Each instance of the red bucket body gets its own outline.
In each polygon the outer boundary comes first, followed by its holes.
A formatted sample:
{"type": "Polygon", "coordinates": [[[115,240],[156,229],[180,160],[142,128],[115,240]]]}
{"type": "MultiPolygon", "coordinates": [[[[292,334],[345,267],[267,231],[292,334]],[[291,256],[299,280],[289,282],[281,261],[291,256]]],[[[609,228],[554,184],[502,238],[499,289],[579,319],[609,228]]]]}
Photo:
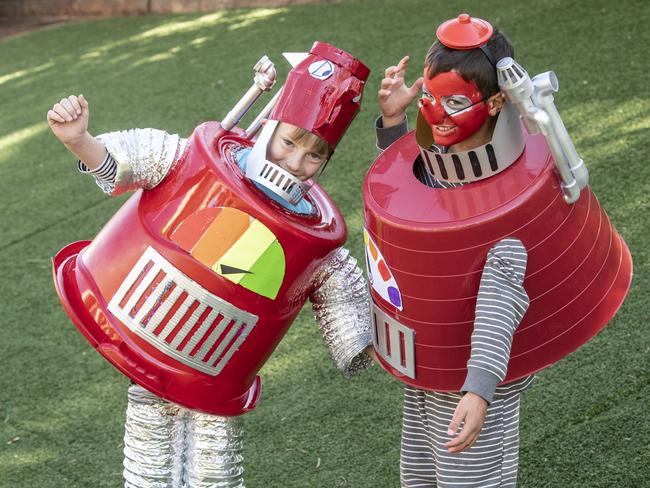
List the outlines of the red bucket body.
{"type": "Polygon", "coordinates": [[[268,198],[243,176],[233,156],[233,146],[250,146],[251,142],[223,130],[217,121],[197,126],[184,153],[157,188],[135,192],[92,241],[74,243],[61,250],[53,260],[55,286],[66,312],[88,341],[113,365],[132,380],[161,397],[187,407],[219,415],[238,415],[252,409],[259,398],[261,381],[257,374],[293,321],[310,293],[314,273],[330,253],[344,243],[347,230],[338,209],[316,184],[307,195],[316,210],[315,215],[301,216],[288,211],[268,198]],[[212,269],[201,252],[213,252],[214,245],[231,239],[218,263],[212,269]],[[248,270],[226,265],[227,258],[239,259],[252,251],[259,255],[248,270]]]}
{"type": "MultiPolygon", "coordinates": [[[[398,321],[412,338],[414,370],[408,374],[381,358],[382,367],[404,382],[425,390],[458,391],[465,380],[478,289],[488,250],[501,239],[512,237],[521,240],[529,253],[524,287],[530,299],[530,306],[514,335],[506,383],[543,369],[575,350],[600,331],[615,314],[623,302],[631,283],[632,263],[630,252],[590,189],[585,187],[577,203],[565,204],[550,152],[542,136],[525,135],[526,149],[512,166],[491,178],[452,189],[432,189],[418,181],[413,172],[413,163],[420,153],[412,131],[385,150],[371,167],[364,183],[365,225],[399,288],[402,301],[400,310],[372,290],[374,305],[389,318],[387,323],[375,312],[375,327],[387,327],[390,320],[398,321]]],[[[394,337],[393,349],[405,348],[403,331],[394,337]]]]}

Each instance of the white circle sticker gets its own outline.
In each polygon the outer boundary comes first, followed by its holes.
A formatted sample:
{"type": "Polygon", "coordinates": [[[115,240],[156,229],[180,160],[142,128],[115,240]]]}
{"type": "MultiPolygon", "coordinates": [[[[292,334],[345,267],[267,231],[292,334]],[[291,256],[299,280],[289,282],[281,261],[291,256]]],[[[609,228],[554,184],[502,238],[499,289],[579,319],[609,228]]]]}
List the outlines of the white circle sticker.
{"type": "Polygon", "coordinates": [[[334,67],[332,63],[326,60],[321,60],[323,61],[318,61],[311,64],[308,69],[311,76],[315,78],[320,80],[324,80],[328,78],[332,75],[334,71],[334,67]]]}

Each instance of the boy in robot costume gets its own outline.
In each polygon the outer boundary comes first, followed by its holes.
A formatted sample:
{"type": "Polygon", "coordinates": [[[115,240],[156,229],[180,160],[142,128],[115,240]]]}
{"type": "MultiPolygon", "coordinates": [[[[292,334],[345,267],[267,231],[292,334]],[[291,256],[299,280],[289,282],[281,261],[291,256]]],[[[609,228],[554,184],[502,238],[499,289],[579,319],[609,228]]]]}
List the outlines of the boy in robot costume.
{"type": "Polygon", "coordinates": [[[315,181],[357,112],[369,70],[351,55],[328,44],[317,41],[309,54],[299,54],[285,85],[263,112],[269,118],[251,149],[251,139],[259,127],[250,126],[245,133],[234,126],[258,95],[272,86],[275,76],[272,65],[257,66],[256,84],[222,122],[200,125],[189,140],[154,129],[136,129],[93,137],[87,132],[89,105],[83,96],[71,96],[54,105],[46,117],[54,133],[79,159],[79,171],[92,175],[105,193],[115,196],[129,190],[144,189],[132,198],[93,241],[71,244],[54,259],[55,284],[65,309],[83,334],[113,364],[136,383],[129,388],[124,453],[125,487],[243,487],[242,426],[238,415],[254,408],[260,394],[260,381],[256,374],[308,297],[336,365],[348,376],[367,367],[371,341],[365,280],[353,257],[341,246],[345,239],[345,225],[336,208],[315,181]],[[109,262],[96,255],[113,253],[128,261],[124,240],[138,240],[139,231],[150,245],[116,290],[106,286],[102,270],[109,262]],[[185,179],[193,183],[184,199],[201,201],[191,205],[184,203],[169,213],[184,214],[173,232],[157,231],[147,234],[156,224],[155,218],[139,224],[140,215],[162,206],[173,207],[186,187],[185,179]],[[163,312],[176,289],[205,298],[187,306],[178,299],[163,312]],[[302,262],[292,252],[310,255],[303,241],[324,249],[312,262],[302,262]],[[213,249],[229,239],[231,246],[220,254],[232,260],[227,264],[217,258],[213,249]],[[139,298],[135,298],[158,262],[161,269],[139,298]],[[280,227],[297,229],[295,243],[288,242],[280,227]],[[168,253],[171,242],[195,259],[187,266],[186,254],[168,253]],[[273,305],[276,299],[279,319],[262,317],[273,305]],[[241,263],[249,252],[259,253],[246,270],[241,263]],[[154,283],[168,271],[177,281],[154,283]],[[136,272],[147,255],[152,262],[136,272]],[[214,383],[222,380],[223,392],[215,391],[214,383]],[[230,235],[238,224],[244,230],[235,236],[230,235]],[[300,270],[291,269],[291,261],[299,261],[300,270]],[[267,272],[268,276],[255,282],[255,276],[267,272]],[[222,296],[212,296],[212,285],[222,296]],[[234,382],[219,378],[234,375],[234,382]],[[275,221],[261,222],[271,214],[275,221]],[[122,228],[133,226],[125,235],[122,228]]]}
{"type": "MultiPolygon", "coordinates": [[[[533,374],[578,347],[604,326],[621,304],[631,282],[631,258],[625,244],[611,227],[602,239],[597,233],[603,215],[588,188],[572,209],[587,181],[581,159],[570,168],[557,168],[563,183],[557,182],[548,149],[532,138],[524,139],[515,105],[519,101],[508,91],[509,104],[497,81],[497,66],[512,69],[514,52],[507,38],[485,21],[463,14],[442,24],[425,61],[424,76],[409,87],[403,82],[409,58],[387,69],[378,95],[382,114],[376,123],[377,147],[384,152],[370,170],[364,184],[366,256],[372,290],[373,338],[381,366],[406,384],[405,389],[400,469],[402,486],[515,487],[518,464],[518,417],[520,394],[533,382],[533,374]],[[565,291],[572,281],[551,276],[559,270],[542,271],[559,256],[544,254],[544,238],[589,206],[598,214],[593,220],[585,209],[583,245],[599,240],[603,249],[616,249],[596,263],[593,269],[614,269],[603,288],[594,293],[603,304],[591,326],[579,324],[591,312],[589,303],[574,322],[549,324],[549,316],[566,308],[559,298],[543,302],[557,287],[574,300],[585,290],[580,272],[573,276],[574,295],[565,291]],[[408,133],[405,110],[423,89],[415,137],[408,133]],[[524,215],[507,215],[517,205],[529,212],[524,215]],[[566,341],[560,348],[555,340],[564,334],[566,341]],[[528,310],[534,299],[542,305],[528,310]],[[521,181],[528,195],[517,187],[521,181]],[[574,337],[566,332],[581,330],[574,337]]],[[[546,138],[556,160],[565,159],[552,136],[546,138]]],[[[579,255],[567,268],[579,268],[586,259],[579,255]]],[[[539,127],[522,115],[531,134],[539,127]]],[[[544,112],[533,107],[529,112],[541,120],[544,112]]],[[[517,64],[516,75],[525,73],[517,64]]]]}

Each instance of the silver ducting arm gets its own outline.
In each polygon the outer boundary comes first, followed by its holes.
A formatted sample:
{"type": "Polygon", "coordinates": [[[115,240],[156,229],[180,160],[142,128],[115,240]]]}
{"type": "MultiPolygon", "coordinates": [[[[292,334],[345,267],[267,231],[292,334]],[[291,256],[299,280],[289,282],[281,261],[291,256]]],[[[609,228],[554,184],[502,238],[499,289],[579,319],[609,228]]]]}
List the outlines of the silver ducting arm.
{"type": "Polygon", "coordinates": [[[262,120],[268,118],[268,117],[278,100],[282,92],[282,87],[281,87],[248,127],[245,131],[246,137],[250,139],[259,131],[262,125],[262,120]]]}
{"type": "Polygon", "coordinates": [[[253,69],[255,73],[254,78],[254,83],[228,114],[224,118],[221,124],[224,129],[231,130],[241,119],[264,91],[269,91],[273,86],[276,80],[276,73],[274,65],[267,56],[263,56],[256,64],[253,69]]]}
{"type": "Polygon", "coordinates": [[[578,154],[557,110],[554,104],[553,93],[557,91],[559,87],[556,75],[551,71],[540,74],[531,79],[526,71],[509,56],[500,60],[497,64],[497,73],[499,85],[507,100],[515,106],[520,114],[527,129],[531,134],[542,133],[546,139],[555,161],[556,168],[559,174],[565,201],[570,204],[578,200],[581,190],[588,185],[588,173],[583,161],[578,154]]]}

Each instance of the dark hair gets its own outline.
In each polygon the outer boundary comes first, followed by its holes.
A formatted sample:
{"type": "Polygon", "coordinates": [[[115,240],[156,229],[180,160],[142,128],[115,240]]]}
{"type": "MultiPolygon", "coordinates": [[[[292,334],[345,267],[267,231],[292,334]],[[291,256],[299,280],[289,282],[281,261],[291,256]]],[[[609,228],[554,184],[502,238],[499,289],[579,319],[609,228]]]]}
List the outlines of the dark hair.
{"type": "MultiPolygon", "coordinates": [[[[467,81],[474,81],[484,97],[488,98],[499,91],[495,67],[490,62],[485,54],[478,48],[467,50],[451,49],[436,41],[429,50],[425,59],[425,65],[429,79],[440,73],[455,70],[467,81]]],[[[493,34],[487,44],[497,61],[505,57],[514,57],[514,49],[508,38],[495,27],[493,34]]]]}

